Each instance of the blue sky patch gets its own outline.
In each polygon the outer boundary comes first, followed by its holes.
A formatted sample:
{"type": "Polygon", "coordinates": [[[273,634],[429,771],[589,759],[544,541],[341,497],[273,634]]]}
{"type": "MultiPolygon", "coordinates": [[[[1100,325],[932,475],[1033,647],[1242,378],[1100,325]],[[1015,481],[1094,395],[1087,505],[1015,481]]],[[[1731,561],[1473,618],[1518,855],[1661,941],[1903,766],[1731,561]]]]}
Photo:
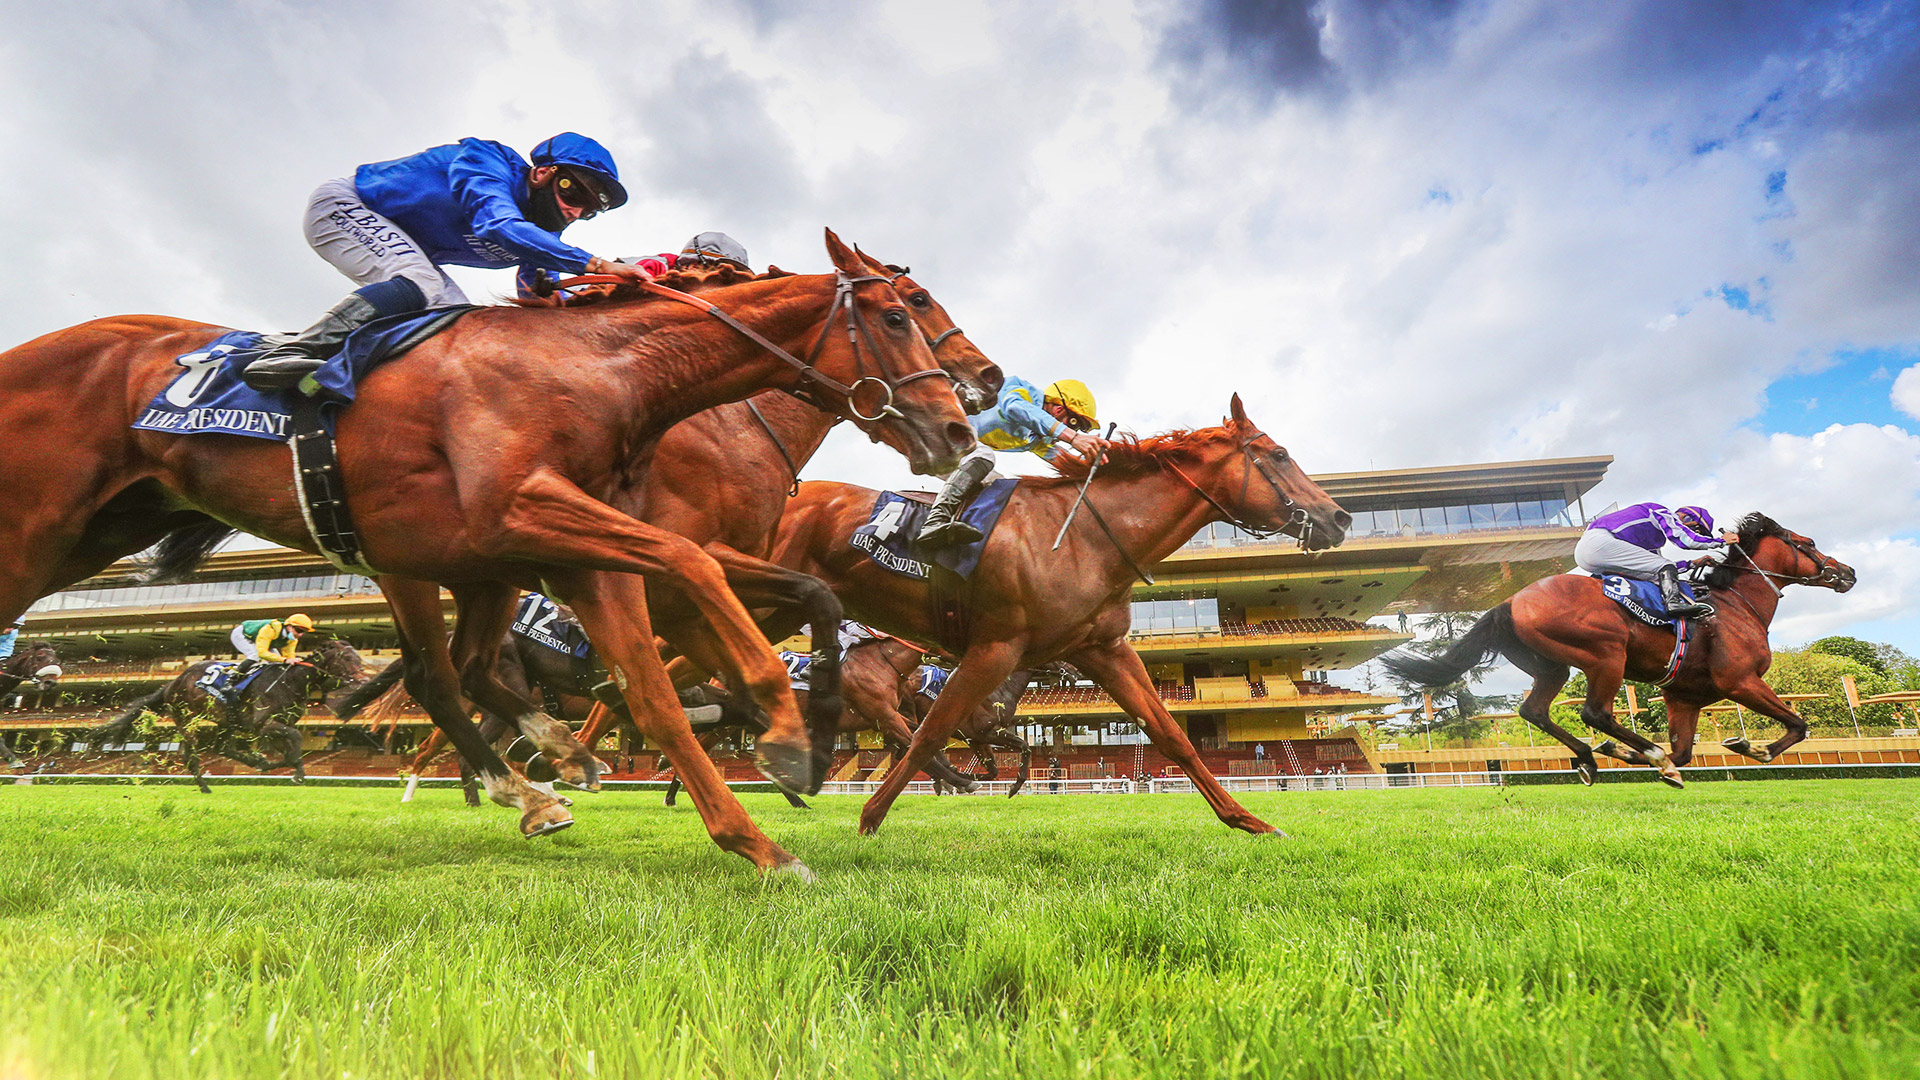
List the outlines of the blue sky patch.
{"type": "Polygon", "coordinates": [[[1904,368],[1920,362],[1920,344],[1894,349],[1841,350],[1832,356],[1833,364],[1818,373],[1788,375],[1768,385],[1764,410],[1748,424],[1757,430],[1808,436],[1835,424],[1863,423],[1900,426],[1910,431],[1920,430],[1920,424],[1894,409],[1890,396],[1892,382],[1904,368]]]}

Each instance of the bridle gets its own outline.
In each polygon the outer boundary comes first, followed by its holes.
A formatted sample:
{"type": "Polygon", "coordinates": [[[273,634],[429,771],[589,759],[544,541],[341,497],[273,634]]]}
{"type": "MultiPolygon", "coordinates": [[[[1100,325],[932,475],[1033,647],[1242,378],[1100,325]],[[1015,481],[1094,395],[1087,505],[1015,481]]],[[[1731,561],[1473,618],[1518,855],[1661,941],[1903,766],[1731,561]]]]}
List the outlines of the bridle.
{"type": "Polygon", "coordinates": [[[1239,447],[1246,465],[1239,500],[1240,505],[1246,505],[1252,477],[1256,471],[1266,480],[1288,514],[1286,522],[1277,528],[1269,528],[1252,524],[1228,508],[1203,488],[1173,462],[1167,459],[1164,464],[1211,504],[1229,524],[1259,539],[1265,539],[1296,526],[1300,528],[1299,540],[1304,547],[1311,534],[1313,522],[1309,513],[1284,491],[1271,463],[1253,447],[1254,439],[1262,433],[1257,433],[1239,439],[1239,447]]]}
{"type": "Polygon", "coordinates": [[[1727,566],[1733,572],[1753,574],[1761,578],[1778,599],[1783,596],[1783,591],[1775,582],[1794,585],[1827,586],[1841,581],[1834,559],[1823,556],[1811,541],[1803,541],[1778,533],[1768,533],[1814,564],[1816,572],[1809,575],[1788,575],[1760,568],[1745,548],[1737,544],[1733,545],[1748,566],[1727,566]]]}
{"type": "MultiPolygon", "coordinates": [[[[952,378],[945,370],[938,367],[902,374],[894,372],[879,349],[873,346],[873,336],[855,302],[854,289],[863,283],[891,284],[892,279],[883,275],[852,276],[836,268],[835,296],[805,360],[800,359],[708,301],[650,280],[639,284],[639,290],[700,309],[793,367],[800,377],[800,386],[786,392],[821,409],[820,390],[844,400],[850,413],[858,420],[871,423],[887,418],[905,418],[894,404],[898,389],[912,382],[928,377],[952,378]],[[821,372],[814,366],[823,352],[833,328],[843,309],[846,316],[846,334],[854,358],[856,378],[849,386],[821,372]],[[861,387],[872,382],[885,392],[885,400],[869,414],[855,401],[861,387]],[[867,355],[871,355],[876,374],[868,374],[867,355]]],[[[568,289],[597,284],[628,285],[629,280],[609,275],[586,275],[555,282],[554,288],[568,289]]]]}

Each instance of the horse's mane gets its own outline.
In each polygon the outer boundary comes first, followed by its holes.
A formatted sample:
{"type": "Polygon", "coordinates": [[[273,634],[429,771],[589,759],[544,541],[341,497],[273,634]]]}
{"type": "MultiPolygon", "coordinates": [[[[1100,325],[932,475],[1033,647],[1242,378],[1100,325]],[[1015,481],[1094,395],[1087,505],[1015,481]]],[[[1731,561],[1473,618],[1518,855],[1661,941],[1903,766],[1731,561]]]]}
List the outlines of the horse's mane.
{"type": "MultiPolygon", "coordinates": [[[[684,292],[694,292],[757,281],[797,276],[770,265],[764,273],[756,274],[741,270],[729,263],[676,268],[653,279],[660,284],[684,292]]],[[[572,291],[567,297],[515,297],[510,303],[527,307],[582,307],[601,304],[614,300],[642,300],[659,298],[641,292],[636,286],[623,284],[618,286],[595,285],[572,291]]]]}
{"type": "MultiPolygon", "coordinates": [[[[1787,538],[1787,531],[1767,515],[1756,511],[1743,516],[1734,527],[1739,537],[1737,546],[1750,560],[1763,539],[1770,537],[1787,538]]],[[[1706,574],[1703,580],[1710,589],[1725,589],[1730,587],[1740,573],[1731,566],[1723,565],[1713,569],[1706,574]]]]}
{"type": "MultiPolygon", "coordinates": [[[[1144,438],[1128,433],[1119,434],[1109,443],[1104,462],[1099,468],[1100,475],[1123,476],[1139,476],[1161,471],[1167,458],[1185,455],[1230,438],[1226,428],[1218,427],[1194,430],[1180,429],[1144,438]]],[[[1062,479],[1076,482],[1085,478],[1091,463],[1069,454],[1061,454],[1052,464],[1062,479]]]]}

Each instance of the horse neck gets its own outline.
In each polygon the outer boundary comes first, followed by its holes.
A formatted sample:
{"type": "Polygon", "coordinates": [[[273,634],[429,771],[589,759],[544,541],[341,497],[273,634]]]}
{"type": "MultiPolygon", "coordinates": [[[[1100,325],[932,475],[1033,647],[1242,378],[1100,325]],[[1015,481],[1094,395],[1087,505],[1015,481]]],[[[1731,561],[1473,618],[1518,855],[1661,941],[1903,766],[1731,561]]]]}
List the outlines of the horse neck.
{"type": "Polygon", "coordinates": [[[1736,575],[1728,590],[1738,595],[1752,611],[1763,629],[1769,626],[1778,608],[1780,597],[1772,580],[1755,571],[1756,569],[1778,574],[1784,571],[1751,558],[1736,557],[1728,561],[1730,565],[1744,571],[1736,575]]]}
{"type": "Polygon", "coordinates": [[[742,427],[763,436],[770,433],[790,456],[794,469],[803,469],[841,418],[783,393],[761,393],[747,401],[722,406],[703,415],[713,417],[712,437],[729,441],[739,438],[742,427]],[[750,403],[765,420],[765,431],[761,430],[761,422],[747,410],[750,403]]]}
{"type": "MultiPolygon", "coordinates": [[[[1128,475],[1097,474],[1089,487],[1089,501],[1095,501],[1128,555],[1144,567],[1158,562],[1183,546],[1202,526],[1221,517],[1211,504],[1170,469],[1165,469],[1128,475]]],[[[1110,547],[1103,533],[1097,537],[1097,543],[1110,547]]]]}
{"type": "MultiPolygon", "coordinates": [[[[616,304],[600,310],[610,333],[625,339],[621,347],[627,359],[626,372],[636,414],[643,416],[649,430],[659,432],[688,417],[726,403],[742,400],[766,389],[798,389],[802,378],[798,369],[710,315],[663,299],[641,304],[616,304]]],[[[809,353],[834,296],[833,279],[818,275],[781,278],[717,291],[732,294],[724,305],[736,319],[795,356],[809,353]]]]}

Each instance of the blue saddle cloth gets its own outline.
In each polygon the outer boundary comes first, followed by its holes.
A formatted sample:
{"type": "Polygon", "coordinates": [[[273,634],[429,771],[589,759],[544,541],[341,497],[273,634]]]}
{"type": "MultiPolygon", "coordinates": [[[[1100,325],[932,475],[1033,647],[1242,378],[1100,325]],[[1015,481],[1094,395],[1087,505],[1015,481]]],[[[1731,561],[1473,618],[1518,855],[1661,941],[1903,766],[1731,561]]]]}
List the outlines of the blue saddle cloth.
{"type": "MultiPolygon", "coordinates": [[[[184,370],[152,401],[131,426],[135,429],[185,434],[220,433],[283,442],[291,435],[291,411],[301,393],[296,389],[262,392],[248,387],[238,379],[238,372],[265,350],[261,333],[230,330],[200,350],[177,357],[175,363],[184,370]]],[[[323,411],[330,432],[338,407],[353,401],[356,384],[372,370],[475,308],[464,306],[397,315],[373,321],[351,334],[340,351],[313,374],[321,400],[337,405],[323,411]]]]}
{"type": "MultiPolygon", "coordinates": [[[[1656,583],[1609,574],[1601,576],[1603,594],[1617,603],[1633,617],[1651,626],[1671,626],[1677,620],[1668,614],[1659,587],[1656,583]]],[[[1696,600],[1697,596],[1689,583],[1682,581],[1681,590],[1691,600],[1696,600]]]]}
{"type": "Polygon", "coordinates": [[[914,544],[930,505],[891,491],[882,492],[877,498],[867,524],[856,529],[849,543],[882,567],[902,576],[923,579],[930,577],[934,565],[944,567],[963,579],[970,578],[1018,482],[1011,477],[989,483],[960,514],[960,520],[981,531],[981,540],[928,554],[917,551],[914,544]]]}
{"type": "Polygon", "coordinates": [[[266,668],[265,664],[257,665],[236,683],[231,682],[233,672],[240,666],[236,663],[212,663],[197,682],[197,686],[223,701],[231,703],[246,693],[252,684],[266,668]]]}
{"type": "Polygon", "coordinates": [[[593,649],[584,631],[577,622],[564,615],[552,600],[538,593],[530,593],[521,600],[511,627],[512,632],[544,647],[568,656],[575,660],[584,660],[590,657],[593,649]]]}
{"type": "Polygon", "coordinates": [[[913,694],[931,699],[937,699],[952,674],[949,669],[933,664],[926,664],[919,668],[913,684],[913,694]]]}

